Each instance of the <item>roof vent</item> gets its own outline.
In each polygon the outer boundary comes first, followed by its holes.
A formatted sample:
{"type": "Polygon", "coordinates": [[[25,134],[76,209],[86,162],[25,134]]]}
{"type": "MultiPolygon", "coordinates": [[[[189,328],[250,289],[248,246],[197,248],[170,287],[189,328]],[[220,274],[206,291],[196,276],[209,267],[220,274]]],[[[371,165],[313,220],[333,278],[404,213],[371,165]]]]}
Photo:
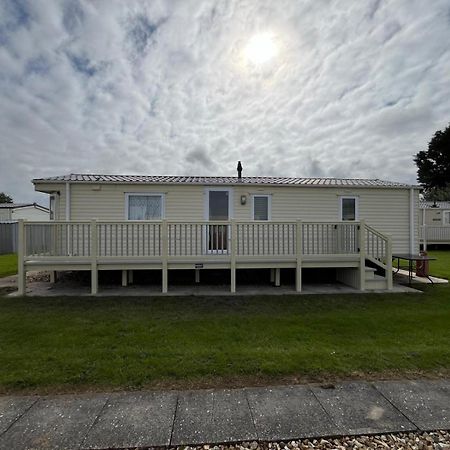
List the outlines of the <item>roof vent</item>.
{"type": "Polygon", "coordinates": [[[241,161],[238,161],[237,169],[238,173],[238,179],[241,179],[242,177],[242,166],[241,161]]]}

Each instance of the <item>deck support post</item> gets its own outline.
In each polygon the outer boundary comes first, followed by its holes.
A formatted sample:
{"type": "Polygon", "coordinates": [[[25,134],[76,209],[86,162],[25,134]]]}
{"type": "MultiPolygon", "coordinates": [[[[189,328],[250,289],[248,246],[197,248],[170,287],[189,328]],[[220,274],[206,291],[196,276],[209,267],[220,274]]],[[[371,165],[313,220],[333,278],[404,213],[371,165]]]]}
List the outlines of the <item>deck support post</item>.
{"type": "Polygon", "coordinates": [[[56,271],[50,271],[50,283],[54,284],[56,282],[57,276],[56,271]]]}
{"type": "Polygon", "coordinates": [[[133,284],[134,280],[134,272],[133,270],[129,270],[128,273],[128,282],[131,284],[133,284]]]}
{"type": "Polygon", "coordinates": [[[302,288],[302,260],[303,249],[302,226],[302,221],[297,219],[296,228],[296,292],[301,292],[302,288]]]}
{"type": "Polygon", "coordinates": [[[275,271],[275,286],[278,287],[280,286],[280,268],[276,268],[275,271]]]}
{"type": "Polygon", "coordinates": [[[19,218],[18,223],[18,295],[22,296],[26,296],[26,279],[25,258],[26,240],[24,220],[19,218]]]}
{"type": "Polygon", "coordinates": [[[274,283],[275,281],[275,270],[276,269],[272,268],[270,270],[270,283],[274,283]]]}
{"type": "Polygon", "coordinates": [[[195,269],[195,283],[200,283],[200,271],[199,269],[195,269]]]}
{"type": "Polygon", "coordinates": [[[392,290],[393,286],[393,279],[392,258],[392,240],[391,236],[387,236],[386,251],[386,271],[385,276],[387,280],[387,288],[388,290],[392,290]]]}
{"type": "Polygon", "coordinates": [[[236,223],[233,218],[231,221],[231,268],[230,266],[231,274],[231,293],[236,293],[236,271],[237,239],[237,227],[236,223]]]}
{"type": "Polygon", "coordinates": [[[168,225],[167,220],[163,220],[161,226],[161,240],[162,238],[161,247],[162,273],[162,293],[168,293],[168,251],[169,247],[168,238],[168,225]]]}
{"type": "Polygon", "coordinates": [[[97,264],[98,244],[97,222],[95,219],[90,221],[91,235],[91,247],[90,245],[91,251],[91,294],[96,295],[98,291],[98,269],[97,264]]]}
{"type": "Polygon", "coordinates": [[[122,270],[122,278],[121,283],[122,287],[126,287],[128,283],[127,270],[122,270]]]}
{"type": "Polygon", "coordinates": [[[365,263],[366,243],[365,239],[366,235],[365,219],[360,220],[359,237],[359,242],[360,264],[360,278],[359,285],[361,291],[365,291],[365,279],[366,275],[365,270],[365,263]]]}

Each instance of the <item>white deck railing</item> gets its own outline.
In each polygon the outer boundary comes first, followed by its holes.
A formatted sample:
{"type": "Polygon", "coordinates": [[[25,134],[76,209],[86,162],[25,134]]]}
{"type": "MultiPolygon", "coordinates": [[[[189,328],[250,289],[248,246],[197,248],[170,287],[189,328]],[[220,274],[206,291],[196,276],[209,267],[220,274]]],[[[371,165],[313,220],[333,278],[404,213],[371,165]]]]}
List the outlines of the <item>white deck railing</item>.
{"type": "Polygon", "coordinates": [[[362,228],[362,233],[365,247],[364,258],[385,270],[385,278],[388,284],[388,289],[392,289],[393,282],[392,277],[392,243],[390,238],[384,235],[368,225],[364,225],[362,228]]]}
{"type": "Polygon", "coordinates": [[[445,226],[420,226],[420,239],[424,244],[429,243],[450,243],[450,225],[445,226]]]}
{"type": "Polygon", "coordinates": [[[372,257],[376,261],[385,262],[387,258],[388,246],[388,238],[373,228],[366,225],[365,231],[366,255],[372,257]]]}
{"type": "MultiPolygon", "coordinates": [[[[355,254],[360,252],[360,223],[341,223],[335,222],[323,223],[301,222],[241,222],[237,221],[211,222],[135,221],[112,222],[24,222],[25,238],[25,257],[91,257],[95,247],[97,257],[161,257],[165,246],[169,257],[199,256],[203,255],[228,256],[234,249],[237,256],[261,257],[262,256],[295,257],[297,253],[297,238],[301,239],[302,255],[312,255],[355,254]]],[[[386,246],[382,235],[376,232],[370,241],[369,228],[366,228],[367,236],[367,252],[372,252],[377,259],[385,254],[386,246]]]]}
{"type": "MultiPolygon", "coordinates": [[[[297,290],[301,290],[301,276],[302,260],[325,261],[342,260],[343,255],[351,255],[360,267],[360,286],[364,289],[364,268],[367,260],[384,269],[388,282],[392,285],[391,239],[366,225],[364,221],[347,223],[339,222],[314,222],[292,221],[275,222],[259,221],[206,221],[192,222],[170,221],[109,221],[29,222],[20,220],[19,225],[19,291],[23,293],[25,265],[43,265],[47,267],[74,263],[91,265],[93,275],[97,270],[98,263],[137,264],[142,262],[161,265],[163,272],[163,292],[167,292],[167,272],[169,263],[182,264],[193,261],[197,263],[222,262],[230,265],[232,274],[232,292],[235,287],[236,263],[246,263],[264,262],[266,267],[282,262],[292,264],[297,268],[297,290]]],[[[94,277],[92,292],[96,292],[96,276],[94,277]]]]}

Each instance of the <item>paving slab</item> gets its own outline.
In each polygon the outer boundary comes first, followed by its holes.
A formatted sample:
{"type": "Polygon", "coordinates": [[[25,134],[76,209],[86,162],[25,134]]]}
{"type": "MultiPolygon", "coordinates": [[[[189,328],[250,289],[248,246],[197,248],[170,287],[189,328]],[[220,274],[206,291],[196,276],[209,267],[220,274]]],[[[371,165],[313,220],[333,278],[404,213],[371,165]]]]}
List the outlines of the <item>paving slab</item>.
{"type": "Polygon", "coordinates": [[[250,440],[256,440],[257,436],[244,390],[220,390],[184,391],[179,394],[177,410],[174,424],[171,445],[180,445],[210,443],[220,443],[250,440]]]}
{"type": "Polygon", "coordinates": [[[392,381],[380,382],[374,383],[377,389],[418,427],[422,430],[446,429],[450,429],[450,380],[441,380],[437,381],[392,381]]]}
{"type": "Polygon", "coordinates": [[[246,390],[259,440],[282,440],[321,436],[328,436],[337,434],[337,429],[309,388],[304,386],[288,386],[284,387],[262,388],[250,388],[246,390]]]}
{"type": "Polygon", "coordinates": [[[18,419],[37,401],[38,397],[0,397],[0,435],[3,433],[18,419]]]}
{"type": "Polygon", "coordinates": [[[132,393],[112,395],[82,444],[82,448],[94,449],[137,447],[154,446],[168,446],[170,442],[178,395],[175,391],[163,392],[132,393]]]}
{"type": "Polygon", "coordinates": [[[362,382],[353,382],[336,385],[334,388],[313,387],[312,390],[324,408],[337,426],[340,434],[362,434],[413,431],[417,429],[415,425],[411,422],[376,390],[372,385],[362,382]]]}
{"type": "Polygon", "coordinates": [[[84,396],[63,396],[52,398],[45,398],[38,401],[0,437],[0,449],[38,450],[45,449],[57,450],[62,449],[74,449],[79,447],[107,400],[107,395],[84,396]]]}
{"type": "MultiPolygon", "coordinates": [[[[294,284],[288,284],[278,287],[273,286],[239,285],[236,293],[230,293],[229,285],[223,286],[203,284],[198,286],[186,285],[170,285],[168,293],[161,293],[161,285],[132,285],[125,287],[114,285],[101,285],[97,296],[150,296],[154,297],[165,296],[234,296],[267,295],[280,296],[289,295],[296,296],[300,295],[331,294],[360,294],[359,290],[339,283],[325,284],[304,284],[300,293],[296,292],[294,284]]],[[[90,288],[76,283],[61,281],[55,284],[43,281],[32,281],[27,283],[27,296],[47,297],[60,296],[91,296],[90,288]]],[[[392,290],[375,290],[370,293],[422,293],[421,291],[407,286],[395,283],[392,290]]],[[[8,297],[18,297],[18,291],[8,294],[8,297]]]]}

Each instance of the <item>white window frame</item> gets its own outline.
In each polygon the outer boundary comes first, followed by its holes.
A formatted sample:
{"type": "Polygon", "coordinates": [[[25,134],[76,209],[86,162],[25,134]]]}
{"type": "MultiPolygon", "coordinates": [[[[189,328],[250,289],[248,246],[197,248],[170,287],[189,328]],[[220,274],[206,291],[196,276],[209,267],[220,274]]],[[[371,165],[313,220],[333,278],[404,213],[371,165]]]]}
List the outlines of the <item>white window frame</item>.
{"type": "MultiPolygon", "coordinates": [[[[139,193],[131,192],[129,193],[125,193],[125,215],[124,213],[125,220],[131,220],[133,219],[129,219],[129,197],[132,196],[157,196],[161,197],[161,218],[159,219],[154,219],[149,221],[159,221],[165,219],[165,195],[164,193],[156,192],[148,192],[144,193],[140,192],[139,193]]],[[[138,220],[141,221],[147,221],[144,219],[142,220],[138,220]]]]}
{"type": "Polygon", "coordinates": [[[252,200],[251,204],[252,212],[252,219],[255,220],[255,207],[254,209],[255,203],[255,197],[264,197],[268,199],[267,203],[268,213],[268,219],[263,221],[271,221],[272,219],[272,195],[268,194],[252,194],[252,200]]]}
{"type": "Polygon", "coordinates": [[[442,222],[443,226],[450,226],[450,210],[443,210],[442,213],[442,222]],[[446,222],[446,217],[448,218],[446,222]]]}
{"type": "Polygon", "coordinates": [[[339,220],[343,222],[354,222],[359,221],[359,198],[358,196],[346,195],[344,196],[339,196],[339,220]],[[343,217],[343,200],[346,199],[351,199],[355,200],[355,220],[344,220],[343,217]]]}

